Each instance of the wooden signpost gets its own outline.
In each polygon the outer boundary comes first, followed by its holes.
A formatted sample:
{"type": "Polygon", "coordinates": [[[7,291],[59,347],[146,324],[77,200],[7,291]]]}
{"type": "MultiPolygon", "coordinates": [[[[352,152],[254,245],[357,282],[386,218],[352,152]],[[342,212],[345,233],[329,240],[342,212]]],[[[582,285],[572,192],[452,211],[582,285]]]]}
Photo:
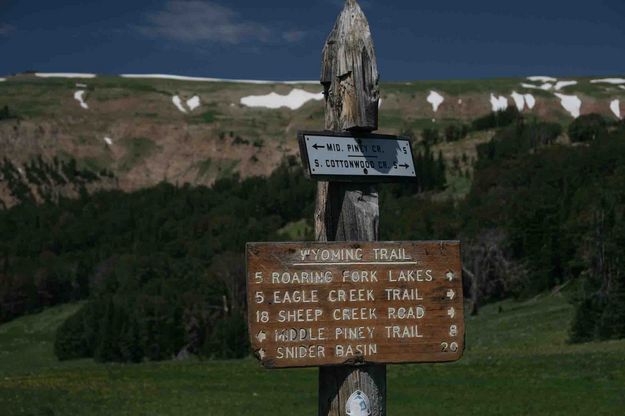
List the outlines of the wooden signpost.
{"type": "Polygon", "coordinates": [[[326,99],[325,132],[300,132],[300,149],[310,177],[319,180],[314,218],[316,243],[251,243],[247,245],[248,322],[251,342],[256,355],[267,368],[319,366],[319,416],[386,416],[386,363],[455,361],[461,357],[464,347],[460,246],[458,242],[379,242],[379,203],[373,182],[414,179],[415,171],[409,143],[403,138],[370,134],[378,128],[379,79],[374,48],[367,19],[355,0],[348,0],[324,46],[321,79],[326,99]]]}

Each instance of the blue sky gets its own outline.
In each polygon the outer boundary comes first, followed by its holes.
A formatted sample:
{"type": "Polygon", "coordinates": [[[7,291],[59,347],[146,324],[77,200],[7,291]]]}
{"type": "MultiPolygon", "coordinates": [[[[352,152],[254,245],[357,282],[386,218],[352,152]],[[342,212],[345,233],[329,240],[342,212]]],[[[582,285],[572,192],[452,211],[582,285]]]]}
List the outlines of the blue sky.
{"type": "MultiPolygon", "coordinates": [[[[28,70],[45,72],[148,73],[166,73],[196,76],[279,80],[318,79],[322,46],[343,4],[343,0],[196,0],[192,1],[94,0],[73,1],[65,0],[30,1],[0,0],[0,76],[28,70]]],[[[566,1],[528,0],[515,2],[498,0],[359,0],[369,19],[376,47],[382,80],[459,79],[538,75],[570,76],[623,75],[625,71],[625,0],[570,0],[566,1]]]]}

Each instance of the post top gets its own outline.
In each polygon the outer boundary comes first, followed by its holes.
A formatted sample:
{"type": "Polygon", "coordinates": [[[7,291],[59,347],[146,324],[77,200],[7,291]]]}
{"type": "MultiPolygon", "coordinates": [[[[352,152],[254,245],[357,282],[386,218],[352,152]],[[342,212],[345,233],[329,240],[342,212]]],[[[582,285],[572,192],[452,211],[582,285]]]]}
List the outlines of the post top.
{"type": "Polygon", "coordinates": [[[379,77],[373,42],[368,22],[366,17],[356,0],[346,0],[345,6],[337,19],[333,29],[328,37],[323,52],[323,58],[321,76],[320,80],[325,89],[327,109],[326,114],[326,128],[334,131],[351,130],[372,131],[377,129],[378,123],[379,77]]]}

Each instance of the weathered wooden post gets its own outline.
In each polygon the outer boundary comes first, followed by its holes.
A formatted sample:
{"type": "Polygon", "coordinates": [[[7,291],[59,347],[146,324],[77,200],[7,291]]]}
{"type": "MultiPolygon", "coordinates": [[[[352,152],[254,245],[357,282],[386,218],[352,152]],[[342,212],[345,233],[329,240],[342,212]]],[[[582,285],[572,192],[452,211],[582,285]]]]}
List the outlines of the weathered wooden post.
{"type": "MultiPolygon", "coordinates": [[[[325,99],[325,129],[336,132],[347,131],[371,132],[378,129],[379,87],[379,77],[373,41],[367,19],[356,0],[347,0],[324,47],[322,59],[321,82],[324,87],[325,99]]],[[[318,182],[315,216],[315,235],[317,241],[377,241],[379,237],[379,205],[378,194],[373,185],[338,182],[318,182]]],[[[319,416],[342,416],[347,414],[346,404],[350,395],[360,389],[370,400],[371,416],[386,416],[386,364],[371,364],[359,366],[335,366],[319,368],[319,393],[318,402],[319,416]]]]}
{"type": "Polygon", "coordinates": [[[378,125],[379,84],[375,55],[367,20],[355,0],[347,1],[324,48],[321,80],[326,94],[326,132],[298,132],[300,151],[307,175],[318,182],[315,217],[316,242],[248,243],[246,247],[248,326],[252,350],[266,369],[319,366],[319,416],[386,416],[386,363],[451,362],[461,358],[464,347],[460,245],[458,241],[430,241],[378,242],[379,207],[378,195],[372,184],[387,181],[412,181],[417,177],[409,138],[371,133],[378,125]]]}

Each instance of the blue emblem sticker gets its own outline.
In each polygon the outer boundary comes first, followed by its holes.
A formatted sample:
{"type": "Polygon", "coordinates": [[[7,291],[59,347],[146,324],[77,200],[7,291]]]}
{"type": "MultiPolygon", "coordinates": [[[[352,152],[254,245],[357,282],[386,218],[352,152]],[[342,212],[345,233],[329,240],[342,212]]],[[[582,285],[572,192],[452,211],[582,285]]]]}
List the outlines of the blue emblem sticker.
{"type": "Polygon", "coordinates": [[[357,389],[348,399],[346,405],[346,412],[348,416],[371,416],[371,409],[369,400],[365,393],[357,389]]]}

